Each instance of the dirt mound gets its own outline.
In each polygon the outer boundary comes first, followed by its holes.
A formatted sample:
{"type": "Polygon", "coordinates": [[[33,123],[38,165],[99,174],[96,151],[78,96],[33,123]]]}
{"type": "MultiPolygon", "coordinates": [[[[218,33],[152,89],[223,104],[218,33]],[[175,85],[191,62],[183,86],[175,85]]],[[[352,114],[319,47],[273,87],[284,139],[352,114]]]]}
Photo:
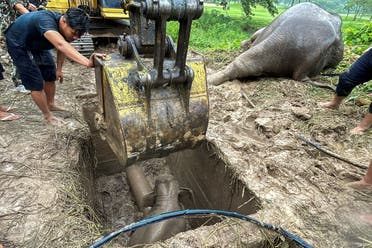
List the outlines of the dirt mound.
{"type": "Polygon", "coordinates": [[[319,107],[318,103],[330,98],[331,93],[289,79],[267,79],[243,83],[236,81],[217,87],[210,87],[211,117],[208,133],[208,138],[217,144],[236,173],[263,202],[263,208],[258,214],[265,221],[286,227],[316,247],[353,247],[363,238],[371,240],[371,229],[359,222],[358,215],[371,212],[370,200],[372,194],[360,194],[349,190],[344,186],[347,182],[355,180],[365,173],[364,170],[326,155],[315,148],[298,139],[299,134],[338,154],[367,166],[370,160],[371,138],[371,131],[361,136],[351,136],[348,131],[356,125],[363,116],[363,111],[354,106],[345,105],[339,111],[330,111],[319,107]]]}

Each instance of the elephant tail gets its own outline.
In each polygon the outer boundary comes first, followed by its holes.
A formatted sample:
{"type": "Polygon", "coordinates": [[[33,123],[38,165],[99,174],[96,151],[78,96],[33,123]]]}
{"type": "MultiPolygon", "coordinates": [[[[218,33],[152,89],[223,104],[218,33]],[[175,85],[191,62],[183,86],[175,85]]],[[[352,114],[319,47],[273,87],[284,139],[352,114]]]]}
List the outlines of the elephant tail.
{"type": "Polygon", "coordinates": [[[342,73],[322,73],[319,75],[323,76],[332,77],[338,76],[342,73]]]}
{"type": "Polygon", "coordinates": [[[321,83],[314,81],[311,80],[307,82],[314,86],[321,88],[328,89],[334,92],[336,91],[336,87],[333,85],[322,83],[321,83]]]}

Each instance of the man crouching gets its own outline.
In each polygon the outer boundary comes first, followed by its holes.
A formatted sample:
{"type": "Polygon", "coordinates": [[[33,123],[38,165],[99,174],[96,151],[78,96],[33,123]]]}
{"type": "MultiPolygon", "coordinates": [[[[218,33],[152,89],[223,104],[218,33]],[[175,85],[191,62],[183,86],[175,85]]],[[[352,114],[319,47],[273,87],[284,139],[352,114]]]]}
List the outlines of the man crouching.
{"type": "Polygon", "coordinates": [[[66,56],[72,60],[82,65],[89,67],[94,67],[94,55],[101,57],[105,55],[99,54],[94,54],[88,59],[78,52],[69,42],[73,41],[79,38],[88,30],[89,20],[88,15],[81,9],[75,8],[71,8],[63,15],[46,10],[29,13],[21,16],[5,31],[6,40],[8,51],[16,66],[19,72],[21,80],[26,89],[31,91],[31,96],[33,100],[42,112],[46,121],[54,125],[62,125],[63,121],[54,116],[51,111],[62,110],[65,108],[56,104],[54,99],[56,87],[55,82],[58,77],[61,83],[63,79],[62,66],[66,56]],[[54,63],[52,55],[48,50],[53,48],[57,48],[57,69],[54,63]]]}

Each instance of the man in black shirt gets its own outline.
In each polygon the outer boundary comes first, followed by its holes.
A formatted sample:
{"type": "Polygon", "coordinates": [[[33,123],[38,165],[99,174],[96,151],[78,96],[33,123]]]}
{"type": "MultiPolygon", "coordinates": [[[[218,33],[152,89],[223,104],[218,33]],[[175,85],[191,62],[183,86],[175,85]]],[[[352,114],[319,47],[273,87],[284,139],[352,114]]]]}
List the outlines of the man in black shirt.
{"type": "MultiPolygon", "coordinates": [[[[55,80],[62,75],[62,66],[66,56],[72,60],[82,65],[89,67],[94,67],[94,55],[103,58],[104,54],[97,54],[93,53],[89,59],[80,54],[69,42],[79,38],[88,30],[89,18],[83,10],[76,8],[71,8],[63,15],[51,11],[45,10],[33,12],[19,17],[5,32],[6,40],[8,51],[19,71],[22,82],[26,89],[31,91],[31,97],[42,112],[46,121],[54,125],[62,125],[63,121],[54,116],[51,111],[64,109],[54,102],[55,88],[55,80]],[[42,64],[35,64],[35,58],[41,58],[46,59],[44,56],[45,52],[53,48],[57,48],[57,69],[52,61],[46,61],[42,64]]],[[[54,60],[50,56],[48,60],[54,60]]]]}

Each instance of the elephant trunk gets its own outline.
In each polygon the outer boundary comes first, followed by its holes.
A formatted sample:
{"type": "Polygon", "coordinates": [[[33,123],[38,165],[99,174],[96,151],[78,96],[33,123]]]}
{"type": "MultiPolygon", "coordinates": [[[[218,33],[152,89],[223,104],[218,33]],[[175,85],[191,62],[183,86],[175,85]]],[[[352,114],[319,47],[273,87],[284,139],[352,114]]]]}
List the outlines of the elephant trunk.
{"type": "MultiPolygon", "coordinates": [[[[179,218],[177,219],[173,219],[160,222],[161,223],[156,223],[137,229],[132,235],[129,242],[129,245],[142,244],[146,244],[151,243],[169,238],[178,233],[186,230],[187,224],[185,218],[179,218]]],[[[182,210],[181,206],[178,201],[179,187],[178,182],[171,176],[162,176],[157,178],[155,185],[155,203],[148,214],[148,217],[157,215],[163,213],[173,211],[182,210]]]]}

